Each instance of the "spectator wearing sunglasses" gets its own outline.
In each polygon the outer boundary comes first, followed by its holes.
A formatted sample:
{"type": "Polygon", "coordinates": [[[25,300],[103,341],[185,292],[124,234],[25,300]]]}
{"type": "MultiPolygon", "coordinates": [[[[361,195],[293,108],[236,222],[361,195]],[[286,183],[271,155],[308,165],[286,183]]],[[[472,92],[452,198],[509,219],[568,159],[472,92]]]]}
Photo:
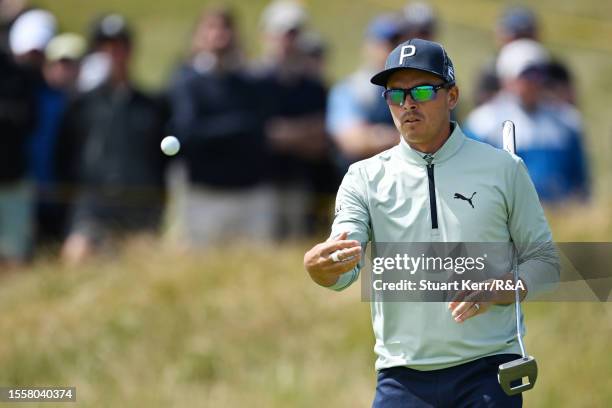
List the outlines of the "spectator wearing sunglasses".
{"type": "Polygon", "coordinates": [[[551,100],[547,92],[547,67],[550,61],[549,52],[535,40],[523,39],[509,43],[501,50],[497,62],[497,73],[502,82],[502,90],[495,98],[474,110],[466,119],[466,132],[477,139],[498,147],[500,146],[499,125],[503,120],[512,120],[516,126],[516,138],[517,154],[524,160],[541,200],[548,204],[559,204],[569,200],[585,201],[589,196],[589,184],[583,140],[583,133],[581,115],[573,106],[560,100],[551,100]]]}

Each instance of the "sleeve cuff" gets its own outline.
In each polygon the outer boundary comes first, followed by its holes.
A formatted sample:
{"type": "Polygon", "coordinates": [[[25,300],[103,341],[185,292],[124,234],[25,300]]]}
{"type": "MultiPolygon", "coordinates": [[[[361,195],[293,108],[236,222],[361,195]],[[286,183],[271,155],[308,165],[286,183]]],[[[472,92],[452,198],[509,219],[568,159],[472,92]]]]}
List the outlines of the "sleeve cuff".
{"type": "Polygon", "coordinates": [[[518,277],[526,283],[527,294],[523,301],[535,300],[540,295],[554,290],[558,283],[559,279],[558,269],[549,263],[529,261],[519,265],[518,277]]]}
{"type": "Polygon", "coordinates": [[[357,278],[359,274],[359,270],[356,266],[355,268],[341,275],[335,284],[327,287],[328,288],[335,291],[341,291],[345,289],[353,283],[357,278]]]}

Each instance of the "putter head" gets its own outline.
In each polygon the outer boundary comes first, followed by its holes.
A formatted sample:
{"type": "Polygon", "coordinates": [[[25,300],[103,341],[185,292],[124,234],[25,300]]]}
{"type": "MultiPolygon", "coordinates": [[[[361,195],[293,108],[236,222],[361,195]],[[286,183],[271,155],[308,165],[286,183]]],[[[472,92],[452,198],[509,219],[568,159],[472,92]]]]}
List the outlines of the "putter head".
{"type": "Polygon", "coordinates": [[[499,365],[498,372],[498,381],[504,391],[508,395],[514,395],[528,390],[534,387],[537,377],[537,372],[538,372],[536,360],[531,356],[527,356],[499,365]],[[512,385],[512,383],[521,381],[519,385],[512,385]],[[523,383],[523,378],[527,377],[527,382],[523,383]]]}

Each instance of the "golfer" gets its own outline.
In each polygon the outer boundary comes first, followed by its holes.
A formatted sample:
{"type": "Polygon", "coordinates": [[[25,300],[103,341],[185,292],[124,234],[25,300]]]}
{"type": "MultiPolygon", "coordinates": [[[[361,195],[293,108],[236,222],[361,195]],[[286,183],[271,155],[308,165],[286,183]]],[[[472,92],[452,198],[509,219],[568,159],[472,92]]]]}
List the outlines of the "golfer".
{"type": "MultiPolygon", "coordinates": [[[[344,289],[356,281],[362,266],[362,247],[369,242],[479,242],[514,243],[517,253],[521,300],[532,297],[558,278],[559,260],[553,245],[551,233],[532,182],[521,159],[504,151],[467,138],[457,123],[450,121],[451,110],[457,105],[459,94],[452,62],[441,44],[419,39],[412,39],[397,46],[388,56],[384,70],[372,77],[371,82],[385,88],[384,95],[401,138],[399,144],[375,156],[351,165],[338,191],[335,216],[330,239],[313,247],[304,256],[305,268],[316,283],[337,291],[344,289]]],[[[522,407],[522,395],[507,396],[497,382],[497,365],[520,357],[513,310],[514,291],[499,291],[488,301],[481,301],[473,292],[458,300],[447,302],[371,302],[372,320],[375,337],[376,369],[378,374],[373,407],[522,407]]]]}

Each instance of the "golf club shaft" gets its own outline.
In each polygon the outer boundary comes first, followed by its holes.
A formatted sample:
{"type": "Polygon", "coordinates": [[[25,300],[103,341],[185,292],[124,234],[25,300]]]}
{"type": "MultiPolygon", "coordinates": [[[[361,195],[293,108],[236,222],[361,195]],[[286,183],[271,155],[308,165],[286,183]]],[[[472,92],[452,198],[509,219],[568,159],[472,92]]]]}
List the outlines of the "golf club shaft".
{"type": "Polygon", "coordinates": [[[515,312],[516,320],[517,336],[522,355],[524,357],[528,356],[527,355],[523,342],[520,322],[521,310],[519,288],[517,287],[518,277],[518,254],[513,258],[517,259],[516,264],[513,261],[513,274],[515,286],[515,312]]]}
{"type": "MultiPolygon", "coordinates": [[[[516,319],[517,337],[523,358],[527,356],[523,342],[520,322],[521,310],[519,289],[517,284],[518,282],[518,253],[513,256],[512,268],[513,270],[513,278],[515,286],[515,313],[516,319]]],[[[513,122],[506,120],[503,124],[502,136],[503,148],[511,154],[516,154],[515,128],[513,122]]]]}

